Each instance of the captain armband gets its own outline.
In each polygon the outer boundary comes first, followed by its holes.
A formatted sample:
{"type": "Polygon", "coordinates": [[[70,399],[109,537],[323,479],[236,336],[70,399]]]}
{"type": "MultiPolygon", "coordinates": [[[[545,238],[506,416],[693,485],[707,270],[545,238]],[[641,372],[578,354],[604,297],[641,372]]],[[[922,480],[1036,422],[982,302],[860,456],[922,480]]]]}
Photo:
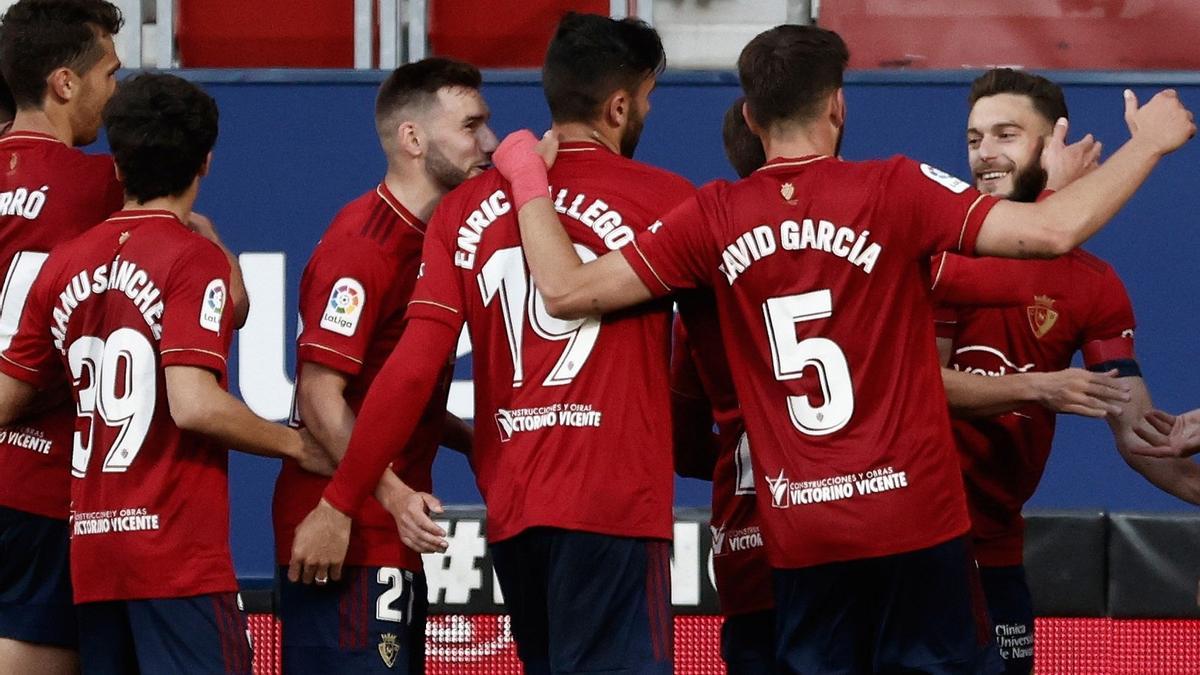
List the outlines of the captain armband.
{"type": "Polygon", "coordinates": [[[1101,362],[1086,367],[1089,371],[1101,373],[1116,370],[1118,377],[1141,377],[1142,375],[1139,365],[1135,359],[1131,358],[1120,358],[1101,362]]]}

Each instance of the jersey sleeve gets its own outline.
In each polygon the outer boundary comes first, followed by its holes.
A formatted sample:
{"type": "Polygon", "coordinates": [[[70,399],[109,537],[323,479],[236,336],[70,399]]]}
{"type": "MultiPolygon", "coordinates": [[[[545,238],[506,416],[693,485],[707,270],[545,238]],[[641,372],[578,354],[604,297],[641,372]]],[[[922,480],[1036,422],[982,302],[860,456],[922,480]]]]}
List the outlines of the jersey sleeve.
{"type": "Polygon", "coordinates": [[[908,235],[905,239],[916,243],[918,255],[929,256],[940,251],[953,251],[967,255],[973,255],[978,234],[986,216],[999,200],[983,194],[967,183],[934,167],[905,158],[897,158],[888,177],[883,196],[888,214],[897,227],[904,228],[908,235]]]}
{"type": "Polygon", "coordinates": [[[1030,302],[1035,294],[1032,275],[1010,274],[1012,260],[997,258],[974,258],[942,251],[931,261],[931,295],[936,305],[943,306],[991,307],[1009,307],[1030,302]]]}
{"type": "Polygon", "coordinates": [[[319,364],[350,376],[360,373],[371,338],[382,316],[384,300],[400,269],[382,250],[366,242],[342,240],[318,245],[303,275],[299,303],[303,328],[297,342],[297,361],[319,364]]]}
{"type": "Polygon", "coordinates": [[[43,269],[30,289],[17,328],[0,357],[0,372],[38,388],[45,388],[63,375],[62,365],[50,331],[51,314],[54,295],[51,286],[53,282],[52,276],[47,269],[43,269]]]}
{"type": "MultiPolygon", "coordinates": [[[[444,200],[442,205],[436,210],[427,228],[417,280],[406,311],[406,320],[416,318],[427,319],[443,324],[456,331],[461,328],[465,320],[466,297],[462,284],[462,274],[456,263],[452,228],[453,218],[449,204],[444,200]]],[[[475,259],[470,264],[479,264],[475,259]]]]}
{"type": "Polygon", "coordinates": [[[653,296],[658,297],[671,293],[677,289],[711,286],[711,270],[716,268],[716,242],[710,226],[710,216],[705,212],[714,206],[714,200],[705,196],[706,188],[677,206],[639,235],[628,245],[619,249],[633,270],[653,296]]]}
{"type": "Polygon", "coordinates": [[[215,244],[198,238],[192,246],[185,251],[173,268],[165,289],[160,353],[163,366],[181,365],[205,368],[216,373],[222,383],[226,377],[228,355],[233,332],[232,323],[233,311],[226,311],[229,307],[230,268],[228,261],[215,244]]]}
{"type": "Polygon", "coordinates": [[[1092,369],[1108,370],[1108,365],[1118,362],[1134,360],[1134,341],[1135,319],[1130,299],[1124,285],[1111,267],[1106,267],[1100,281],[1092,286],[1093,296],[1092,311],[1088,313],[1088,319],[1081,336],[1082,349],[1085,365],[1092,369]]]}

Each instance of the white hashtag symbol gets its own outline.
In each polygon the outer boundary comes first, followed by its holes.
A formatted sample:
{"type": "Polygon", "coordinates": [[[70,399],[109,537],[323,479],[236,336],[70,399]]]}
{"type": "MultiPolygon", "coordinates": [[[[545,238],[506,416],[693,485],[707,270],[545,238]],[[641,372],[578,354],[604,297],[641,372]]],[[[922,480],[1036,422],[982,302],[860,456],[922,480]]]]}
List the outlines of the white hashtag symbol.
{"type": "Polygon", "coordinates": [[[428,600],[431,605],[441,602],[449,604],[468,604],[471,593],[482,588],[482,574],[476,563],[485,556],[486,543],[481,531],[481,523],[477,520],[459,520],[454,523],[443,520],[436,524],[447,532],[448,547],[444,553],[427,553],[422,556],[428,587],[428,600]]]}

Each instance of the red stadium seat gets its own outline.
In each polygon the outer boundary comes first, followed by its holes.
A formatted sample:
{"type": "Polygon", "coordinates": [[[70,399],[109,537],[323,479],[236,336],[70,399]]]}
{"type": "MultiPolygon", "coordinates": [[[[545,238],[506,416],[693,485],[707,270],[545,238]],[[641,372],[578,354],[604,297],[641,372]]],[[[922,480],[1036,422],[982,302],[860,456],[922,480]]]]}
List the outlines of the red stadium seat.
{"type": "Polygon", "coordinates": [[[607,15],[610,9],[609,0],[494,0],[486,4],[486,10],[475,0],[430,0],[429,41],[432,54],[465,60],[478,66],[491,68],[516,67],[534,68],[541,66],[547,46],[557,23],[564,13],[570,10],[607,15]]]}
{"type": "Polygon", "coordinates": [[[352,68],[354,54],[353,3],[348,0],[333,2],[296,2],[292,0],[206,0],[202,2],[178,2],[177,40],[181,64],[186,67],[269,67],[352,68]]]}
{"type": "Polygon", "coordinates": [[[898,67],[924,69],[978,67],[1010,65],[1044,69],[1200,69],[1200,50],[1194,49],[1194,36],[1200,28],[1200,4],[1192,0],[1011,0],[1001,3],[990,0],[841,0],[822,3],[819,24],[842,33],[851,49],[851,68],[898,67]]]}

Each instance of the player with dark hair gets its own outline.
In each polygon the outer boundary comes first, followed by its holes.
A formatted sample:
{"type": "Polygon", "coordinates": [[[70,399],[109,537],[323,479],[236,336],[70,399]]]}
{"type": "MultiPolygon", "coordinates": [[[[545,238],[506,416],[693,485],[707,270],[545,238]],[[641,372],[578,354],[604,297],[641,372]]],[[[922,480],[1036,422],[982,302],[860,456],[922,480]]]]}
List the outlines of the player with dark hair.
{"type": "MultiPolygon", "coordinates": [[[[774,672],[773,636],[774,610],[769,566],[756,507],[750,449],[722,338],[715,300],[711,292],[696,290],[677,295],[678,312],[674,322],[671,368],[672,420],[678,474],[712,481],[712,566],[722,616],[721,654],[730,675],[770,674],[774,672]]],[[[739,176],[744,178],[766,162],[761,142],[747,127],[742,112],[744,97],[731,104],[723,119],[722,134],[725,155],[739,176]]]]}
{"type": "Polygon", "coordinates": [[[105,130],[127,195],[123,210],[52,251],[30,291],[19,328],[0,360],[0,422],[9,423],[26,410],[39,390],[70,377],[77,414],[71,462],[71,571],[79,619],[80,658],[85,672],[250,672],[251,658],[229,550],[227,446],[259,455],[296,458],[308,469],[333,472],[323,453],[294,429],[262,420],[226,391],[226,361],[233,330],[229,305],[230,263],[222,249],[186,225],[218,133],[216,103],[196,86],[170,75],[142,75],[125,83],[104,109],[105,130]]]}
{"type": "MultiPolygon", "coordinates": [[[[397,68],[379,88],[374,117],[389,168],[381,183],[340,210],[316,247],[302,275],[299,298],[302,327],[297,343],[297,382],[294,421],[308,429],[336,462],[343,456],[364,396],[403,333],[404,313],[416,283],[427,222],[444,193],[487,168],[497,139],[488,126],[489,110],[479,91],[482,77],[474,65],[432,57],[397,68]]],[[[319,501],[329,480],[303,470],[295,462],[284,462],[276,486],[273,507],[277,561],[281,567],[280,617],[283,623],[283,666],[288,673],[377,672],[423,673],[426,606],[426,584],[420,555],[402,544],[392,517],[376,500],[368,498],[353,521],[342,580],[329,584],[323,577],[313,586],[287,579],[294,529],[319,501]]],[[[451,368],[446,361],[441,385],[431,398],[408,445],[390,448],[400,458],[400,479],[414,490],[431,492],[431,463],[440,442],[466,452],[471,442],[471,429],[445,410],[451,368]]]]}
{"type": "MultiPolygon", "coordinates": [[[[998,644],[1009,673],[1030,673],[1033,665],[1034,629],[1033,606],[1022,563],[1024,521],[1020,512],[1040,481],[1051,449],[1056,413],[1072,413],[1107,419],[1119,452],[1132,468],[1165,491],[1193,503],[1200,503],[1200,467],[1191,461],[1155,459],[1138,454],[1146,444],[1134,432],[1152,406],[1133,348],[1135,320],[1128,294],[1112,266],[1079,248],[1045,262],[987,259],[963,261],[974,270],[977,286],[998,285],[997,280],[1018,279],[1029,288],[1020,305],[1004,308],[960,307],[940,309],[938,340],[944,364],[943,375],[962,467],[971,521],[973,546],[998,644]],[[1085,369],[1069,367],[1074,353],[1082,352],[1085,369]]],[[[1046,150],[1057,120],[1068,117],[1062,89],[1042,76],[1007,69],[993,69],[975,80],[971,90],[967,134],[968,156],[979,191],[1017,202],[1033,202],[1047,187],[1046,150]]],[[[1051,188],[1059,188],[1071,179],[1051,168],[1051,188]]]]}
{"type": "MultiPolygon", "coordinates": [[[[0,258],[6,281],[0,294],[0,350],[7,346],[17,328],[28,291],[49,250],[99,222],[122,206],[122,190],[110,157],[87,155],[74,147],[95,141],[101,121],[100,111],[114,91],[119,63],[111,37],[122,27],[118,8],[102,0],[23,0],[11,6],[0,20],[0,67],[10,111],[11,130],[0,138],[0,258]]],[[[0,546],[5,552],[0,558],[0,672],[26,672],[35,667],[52,674],[77,671],[75,610],[72,603],[68,557],[69,470],[75,410],[65,395],[66,381],[56,393],[47,393],[37,410],[0,434],[0,546]]]]}
{"type": "Polygon", "coordinates": [[[1161,93],[1140,110],[1130,93],[1125,102],[1134,135],[1105,165],[1036,205],[999,201],[930,166],[899,157],[887,161],[847,162],[835,158],[847,114],[841,83],[849,52],[838,35],[818,27],[786,25],[761,33],[741,52],[739,68],[749,126],[762,139],[768,163],[746,181],[711,183],[622,250],[585,263],[578,259],[547,197],[544,166],[527,131],[505,140],[494,159],[512,182],[512,207],[520,212],[523,251],[550,314],[565,319],[615,311],[683,288],[710,287],[717,296],[723,334],[753,451],[758,504],[775,581],[777,666],[787,672],[864,672],[911,669],[974,673],[1000,667],[983,611],[967,538],[969,521],[947,413],[937,403],[941,390],[927,282],[931,254],[941,250],[1005,256],[1063,255],[1099,229],[1130,197],[1162,156],[1180,146],[1195,132],[1191,116],[1172,92],[1161,93]]]}
{"type": "MultiPolygon", "coordinates": [[[[347,452],[321,503],[298,529],[294,564],[309,574],[336,576],[343,551],[324,544],[349,513],[356,513],[400,447],[407,443],[465,321],[471,333],[474,357],[477,427],[471,458],[488,511],[488,539],[522,661],[530,673],[615,672],[670,672],[673,658],[669,557],[673,523],[668,381],[669,307],[662,305],[577,321],[553,320],[529,282],[507,184],[493,170],[468,181],[441,201],[427,231],[421,274],[408,309],[406,330],[364,403],[347,452]]],[[[556,205],[582,254],[591,258],[624,245],[653,224],[653,217],[693,192],[686,180],[631,159],[664,55],[657,33],[642,21],[569,13],[560,23],[547,52],[542,82],[562,148],[552,173],[556,205]]],[[[420,550],[442,550],[446,536],[426,515],[437,504],[429,494],[409,495],[399,515],[406,543],[420,550]]]]}

